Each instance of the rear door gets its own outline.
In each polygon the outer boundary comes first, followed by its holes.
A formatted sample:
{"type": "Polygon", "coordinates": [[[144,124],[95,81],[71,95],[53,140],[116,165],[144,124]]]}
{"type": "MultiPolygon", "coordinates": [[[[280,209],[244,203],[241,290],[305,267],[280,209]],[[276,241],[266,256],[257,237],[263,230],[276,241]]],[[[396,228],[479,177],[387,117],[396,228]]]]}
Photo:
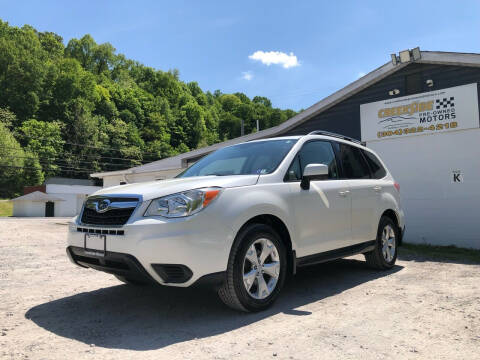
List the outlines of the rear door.
{"type": "Polygon", "coordinates": [[[290,199],[289,203],[293,208],[294,212],[297,243],[297,256],[301,257],[347,246],[351,243],[351,200],[348,194],[348,181],[339,179],[338,164],[330,141],[312,140],[305,143],[295,158],[286,174],[285,181],[290,183],[290,199]],[[300,187],[300,183],[304,168],[309,164],[326,164],[329,168],[329,177],[325,180],[312,180],[308,190],[304,190],[300,187]]]}
{"type": "Polygon", "coordinates": [[[353,244],[374,240],[376,237],[377,217],[378,197],[375,186],[375,181],[372,177],[368,164],[360,148],[343,143],[339,143],[339,149],[343,175],[349,182],[352,205],[351,221],[352,243],[353,244]]]}

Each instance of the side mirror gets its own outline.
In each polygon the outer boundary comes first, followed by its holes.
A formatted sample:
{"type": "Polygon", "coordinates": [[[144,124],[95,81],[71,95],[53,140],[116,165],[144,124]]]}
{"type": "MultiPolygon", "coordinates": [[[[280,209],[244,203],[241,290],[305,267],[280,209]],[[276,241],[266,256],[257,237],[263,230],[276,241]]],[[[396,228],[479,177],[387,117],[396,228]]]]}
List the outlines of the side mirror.
{"type": "Polygon", "coordinates": [[[308,190],[310,187],[310,181],[315,180],[323,180],[328,179],[328,174],[329,170],[327,165],[323,164],[309,164],[305,167],[300,186],[301,185],[301,189],[308,190]]]}

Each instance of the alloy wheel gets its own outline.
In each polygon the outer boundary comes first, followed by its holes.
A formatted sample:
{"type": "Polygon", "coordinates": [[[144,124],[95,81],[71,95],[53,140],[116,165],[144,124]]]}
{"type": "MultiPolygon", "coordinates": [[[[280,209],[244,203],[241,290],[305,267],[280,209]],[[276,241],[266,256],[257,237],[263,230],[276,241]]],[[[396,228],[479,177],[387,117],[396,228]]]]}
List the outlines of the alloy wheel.
{"type": "Polygon", "coordinates": [[[277,285],[280,273],[280,257],[277,249],[273,243],[269,239],[261,238],[255,241],[247,250],[243,264],[243,281],[245,288],[250,296],[256,299],[264,299],[270,295],[277,285]]]}
{"type": "Polygon", "coordinates": [[[393,229],[390,225],[386,225],[383,230],[382,233],[382,253],[384,258],[387,262],[391,262],[393,259],[395,255],[396,248],[396,244],[395,233],[393,229]]]}

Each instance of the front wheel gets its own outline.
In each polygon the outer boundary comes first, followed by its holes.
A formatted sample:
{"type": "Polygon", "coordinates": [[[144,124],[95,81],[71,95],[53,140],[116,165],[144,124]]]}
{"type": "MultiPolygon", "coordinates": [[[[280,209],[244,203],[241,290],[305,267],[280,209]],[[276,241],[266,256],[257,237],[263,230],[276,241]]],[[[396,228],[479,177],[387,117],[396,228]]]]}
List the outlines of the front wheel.
{"type": "Polygon", "coordinates": [[[364,254],[368,265],[376,269],[389,269],[393,267],[397,258],[397,248],[399,236],[398,228],[394,222],[389,217],[383,216],[380,221],[374,250],[364,254]]]}
{"type": "Polygon", "coordinates": [[[237,237],[232,248],[227,269],[227,279],[218,292],[221,299],[225,304],[234,309],[248,312],[253,311],[260,311],[269,307],[277,298],[284,284],[287,268],[285,247],[279,236],[270,226],[262,224],[253,224],[244,229],[237,237]]]}

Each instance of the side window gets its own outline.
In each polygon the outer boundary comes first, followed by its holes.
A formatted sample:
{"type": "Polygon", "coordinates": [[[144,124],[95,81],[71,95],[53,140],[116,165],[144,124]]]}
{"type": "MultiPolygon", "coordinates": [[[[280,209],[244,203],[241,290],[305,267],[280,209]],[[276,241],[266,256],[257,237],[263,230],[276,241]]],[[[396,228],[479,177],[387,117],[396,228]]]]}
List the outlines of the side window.
{"type": "Polygon", "coordinates": [[[362,150],[362,152],[364,155],[369,165],[372,172],[373,177],[376,179],[380,179],[386,176],[386,171],[385,169],[377,157],[372,153],[371,152],[362,150]]]}
{"type": "Polygon", "coordinates": [[[287,173],[286,180],[291,181],[301,180],[302,174],[307,164],[324,164],[328,166],[329,170],[329,179],[338,179],[338,172],[334,153],[331,144],[325,141],[311,141],[304,144],[292,163],[287,173]]]}
{"type": "Polygon", "coordinates": [[[344,144],[340,142],[340,153],[341,161],[345,177],[349,179],[366,179],[371,178],[370,171],[366,162],[359,148],[344,144]]]}
{"type": "Polygon", "coordinates": [[[296,181],[301,180],[302,175],[301,171],[299,158],[298,154],[297,154],[294,159],[294,160],[291,165],[287,172],[286,179],[286,181],[296,181]]]}

